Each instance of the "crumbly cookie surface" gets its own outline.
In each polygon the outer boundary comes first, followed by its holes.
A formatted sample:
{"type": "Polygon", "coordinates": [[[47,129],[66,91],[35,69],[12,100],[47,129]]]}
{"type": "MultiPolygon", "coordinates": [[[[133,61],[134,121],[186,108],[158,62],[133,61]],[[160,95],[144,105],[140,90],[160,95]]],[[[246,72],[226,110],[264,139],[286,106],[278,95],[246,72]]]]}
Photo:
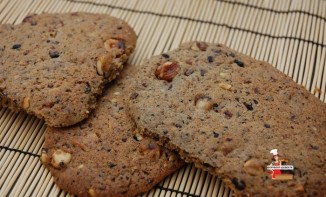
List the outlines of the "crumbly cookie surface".
{"type": "Polygon", "coordinates": [[[150,190],[156,184],[161,181],[168,175],[180,168],[183,164],[178,155],[161,147],[153,140],[134,133],[136,128],[134,123],[128,115],[128,109],[124,103],[126,97],[125,93],[128,89],[128,75],[132,79],[134,68],[128,66],[123,72],[120,79],[106,91],[105,95],[101,98],[97,107],[88,119],[74,126],[66,128],[58,128],[48,127],[45,136],[45,142],[41,157],[41,161],[51,172],[57,185],[69,193],[81,196],[134,196],[142,192],[150,190]]]}
{"type": "Polygon", "coordinates": [[[249,195],[284,196],[322,196],[326,188],[325,144],[326,134],[326,105],[312,95],[301,86],[266,62],[259,61],[230,49],[223,45],[198,42],[191,42],[182,45],[180,48],[146,60],[139,68],[138,79],[134,86],[129,101],[131,114],[140,130],[143,134],[160,139],[161,144],[178,151],[182,158],[189,162],[194,162],[196,166],[202,168],[219,177],[234,190],[236,195],[243,196],[249,195]],[[295,167],[293,180],[284,181],[272,180],[266,169],[271,162],[272,155],[270,151],[277,148],[283,158],[288,158],[295,167]]]}
{"type": "Polygon", "coordinates": [[[0,102],[3,107],[9,107],[14,110],[23,110],[44,120],[48,125],[59,127],[72,125],[86,118],[95,106],[97,96],[101,94],[104,84],[112,80],[118,75],[124,64],[135,47],[136,41],[136,36],[132,28],[125,21],[106,15],[83,13],[67,13],[63,14],[48,14],[32,15],[25,18],[21,25],[0,25],[0,102]]]}

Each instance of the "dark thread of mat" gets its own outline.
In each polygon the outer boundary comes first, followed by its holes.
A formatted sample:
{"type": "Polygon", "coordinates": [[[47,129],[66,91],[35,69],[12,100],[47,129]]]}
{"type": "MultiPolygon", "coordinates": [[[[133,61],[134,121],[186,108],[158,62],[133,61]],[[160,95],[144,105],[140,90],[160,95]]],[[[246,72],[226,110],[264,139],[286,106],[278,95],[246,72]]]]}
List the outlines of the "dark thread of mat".
{"type": "Polygon", "coordinates": [[[155,188],[157,189],[169,191],[172,193],[174,192],[178,194],[185,195],[193,197],[201,197],[198,195],[192,194],[185,192],[181,191],[168,188],[163,187],[158,185],[156,185],[155,188]]]}
{"type": "Polygon", "coordinates": [[[28,155],[36,157],[41,157],[37,154],[32,153],[17,149],[7,147],[1,146],[0,145],[0,150],[3,149],[7,151],[11,151],[20,153],[26,155],[28,155]]]}

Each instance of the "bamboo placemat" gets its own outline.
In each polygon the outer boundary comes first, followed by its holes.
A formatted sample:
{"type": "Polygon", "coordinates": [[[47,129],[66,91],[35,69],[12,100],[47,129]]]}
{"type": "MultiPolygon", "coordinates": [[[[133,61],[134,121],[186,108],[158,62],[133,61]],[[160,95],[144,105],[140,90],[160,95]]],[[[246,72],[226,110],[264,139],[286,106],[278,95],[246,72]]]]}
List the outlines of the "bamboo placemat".
{"type": "MultiPolygon", "coordinates": [[[[163,0],[159,1],[149,0],[52,0],[0,0],[0,23],[19,24],[27,14],[47,12],[54,13],[79,11],[109,14],[125,20],[134,28],[138,36],[137,48],[129,62],[137,65],[150,56],[178,47],[183,42],[194,40],[223,43],[232,48],[261,60],[270,62],[283,72],[292,77],[294,81],[304,86],[312,93],[324,102],[326,101],[325,89],[326,83],[326,0],[320,0],[188,0],[163,0]]],[[[22,112],[16,114],[3,107],[0,111],[0,196],[70,196],[55,185],[50,174],[39,162],[39,156],[44,139],[43,135],[46,128],[43,122],[22,112]]],[[[167,178],[144,196],[232,196],[232,192],[219,179],[189,165],[167,178]]]]}

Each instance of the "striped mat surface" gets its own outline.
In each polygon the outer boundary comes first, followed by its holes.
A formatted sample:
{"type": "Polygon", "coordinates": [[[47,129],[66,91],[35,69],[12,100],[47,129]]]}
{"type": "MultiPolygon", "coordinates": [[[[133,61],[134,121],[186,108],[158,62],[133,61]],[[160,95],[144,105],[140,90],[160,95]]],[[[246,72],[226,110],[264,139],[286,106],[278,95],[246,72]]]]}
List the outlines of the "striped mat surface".
{"type": "MultiPolygon", "coordinates": [[[[133,27],[138,36],[137,47],[129,62],[137,65],[147,58],[178,47],[183,42],[194,40],[221,43],[241,52],[272,64],[278,69],[293,78],[298,84],[302,84],[309,91],[325,103],[326,99],[325,91],[326,79],[326,0],[185,0],[181,1],[173,0],[163,0],[157,1],[147,0],[8,0],[0,0],[0,23],[19,24],[30,13],[40,13],[47,12],[51,13],[74,12],[79,11],[108,14],[125,20],[133,27]]],[[[44,140],[44,132],[46,128],[44,122],[22,112],[15,113],[5,108],[0,108],[0,196],[71,196],[55,185],[50,173],[40,164],[39,157],[44,140]]],[[[169,177],[142,196],[232,196],[232,192],[220,179],[190,165],[183,168],[169,177]]]]}

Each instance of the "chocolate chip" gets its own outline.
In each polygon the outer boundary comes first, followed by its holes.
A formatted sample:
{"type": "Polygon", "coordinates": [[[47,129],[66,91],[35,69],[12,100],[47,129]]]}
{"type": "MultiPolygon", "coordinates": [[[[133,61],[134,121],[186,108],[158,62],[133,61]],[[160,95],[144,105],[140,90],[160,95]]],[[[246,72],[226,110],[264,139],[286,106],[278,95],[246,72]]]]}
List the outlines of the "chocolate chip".
{"type": "Polygon", "coordinates": [[[270,125],[266,123],[264,125],[265,128],[270,128],[270,125]]]}
{"type": "Polygon", "coordinates": [[[244,181],[238,179],[238,178],[234,178],[233,177],[232,182],[234,185],[236,189],[240,190],[244,190],[246,186],[244,181]]]}
{"type": "Polygon", "coordinates": [[[139,94],[135,92],[131,94],[130,99],[133,100],[137,98],[139,94]]]}
{"type": "Polygon", "coordinates": [[[151,184],[155,181],[153,179],[149,179],[148,182],[148,184],[151,184]]]}
{"type": "Polygon", "coordinates": [[[227,109],[224,113],[226,118],[228,119],[232,118],[233,115],[232,112],[231,112],[228,110],[227,109]]]}
{"type": "Polygon", "coordinates": [[[21,44],[14,44],[12,47],[12,49],[20,49],[21,48],[21,44]]]}
{"type": "Polygon", "coordinates": [[[232,141],[232,138],[226,138],[227,143],[228,142],[232,141]]]}
{"type": "Polygon", "coordinates": [[[60,163],[59,161],[59,165],[62,169],[65,165],[65,164],[62,160],[60,163]]]}
{"type": "Polygon", "coordinates": [[[247,110],[252,111],[253,109],[252,103],[248,103],[244,102],[245,107],[246,105],[247,110]]]}
{"type": "Polygon", "coordinates": [[[235,57],[235,53],[231,52],[229,55],[232,57],[235,57]]]}
{"type": "Polygon", "coordinates": [[[167,129],[166,131],[165,129],[163,132],[164,135],[167,135],[168,133],[167,129]]]}
{"type": "Polygon", "coordinates": [[[234,61],[239,67],[244,67],[244,63],[241,61],[237,59],[234,61]]]}
{"type": "Polygon", "coordinates": [[[49,52],[49,56],[52,58],[58,58],[60,55],[58,51],[54,50],[50,50],[49,52]]]}
{"type": "Polygon", "coordinates": [[[168,54],[164,53],[163,52],[162,56],[167,59],[171,58],[170,57],[168,54]]]}
{"type": "Polygon", "coordinates": [[[318,150],[319,148],[320,147],[310,144],[309,143],[310,147],[311,148],[315,150],[318,150]]]}
{"type": "Polygon", "coordinates": [[[86,128],[86,125],[82,124],[78,126],[80,127],[79,128],[82,130],[86,128]]]}
{"type": "Polygon", "coordinates": [[[187,69],[184,73],[184,75],[188,76],[192,74],[193,72],[194,74],[194,70],[192,69],[187,69]]]}
{"type": "Polygon", "coordinates": [[[122,29],[122,26],[118,26],[117,29],[120,30],[122,29]]]}
{"type": "Polygon", "coordinates": [[[256,87],[254,90],[254,91],[256,94],[260,94],[260,90],[256,87]]]}
{"type": "Polygon", "coordinates": [[[176,123],[173,124],[173,125],[178,128],[182,128],[182,126],[180,124],[176,123]]]}
{"type": "Polygon", "coordinates": [[[114,167],[118,165],[112,162],[109,162],[108,165],[109,168],[113,168],[114,167]]]}
{"type": "Polygon", "coordinates": [[[150,143],[150,144],[147,145],[147,147],[149,150],[153,150],[155,147],[155,145],[150,143]]]}
{"type": "Polygon", "coordinates": [[[207,72],[208,71],[204,69],[200,69],[200,74],[201,76],[205,76],[205,75],[207,72]]]}
{"type": "Polygon", "coordinates": [[[211,165],[207,163],[203,163],[204,167],[211,167],[211,165]]]}
{"type": "Polygon", "coordinates": [[[213,111],[218,112],[219,112],[219,105],[216,103],[214,103],[212,107],[213,111]]]}
{"type": "Polygon", "coordinates": [[[245,79],[244,82],[246,84],[250,84],[252,81],[249,79],[245,79]]]}
{"type": "Polygon", "coordinates": [[[255,100],[253,100],[255,104],[258,104],[258,101],[254,99],[255,100]]]}
{"type": "Polygon", "coordinates": [[[125,47],[125,42],[123,40],[119,40],[118,43],[118,48],[124,50],[125,50],[126,46],[125,47]]]}
{"type": "Polygon", "coordinates": [[[215,138],[219,137],[219,133],[218,133],[214,131],[213,130],[213,134],[214,138],[215,138]]]}
{"type": "Polygon", "coordinates": [[[91,92],[91,87],[89,83],[87,82],[86,81],[85,89],[85,93],[88,94],[91,92]]]}
{"type": "Polygon", "coordinates": [[[126,142],[128,138],[127,137],[123,137],[122,140],[122,142],[126,142]]]}
{"type": "Polygon", "coordinates": [[[213,56],[208,56],[207,59],[208,62],[211,63],[214,61],[213,56]]]}

